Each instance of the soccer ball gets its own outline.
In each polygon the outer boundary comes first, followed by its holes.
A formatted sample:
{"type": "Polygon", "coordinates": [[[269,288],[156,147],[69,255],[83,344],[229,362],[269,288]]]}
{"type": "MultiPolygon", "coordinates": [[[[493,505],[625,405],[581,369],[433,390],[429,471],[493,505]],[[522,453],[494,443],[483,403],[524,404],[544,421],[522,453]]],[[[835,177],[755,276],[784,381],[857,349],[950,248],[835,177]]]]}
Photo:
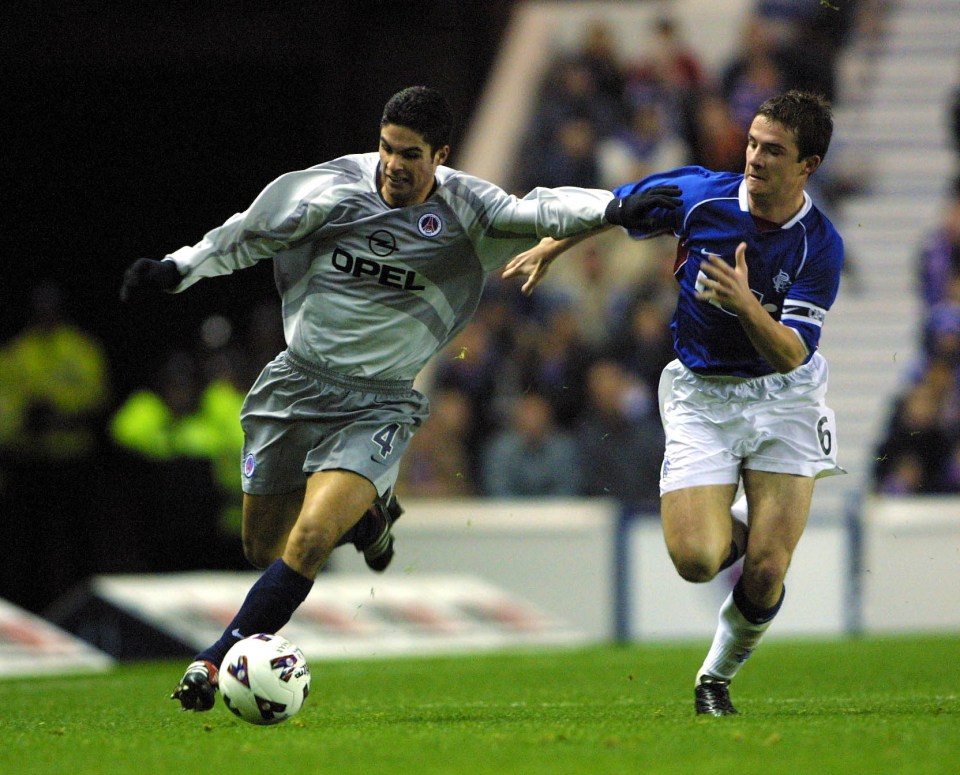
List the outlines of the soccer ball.
{"type": "Polygon", "coordinates": [[[310,684],[310,669],[300,649],[282,637],[269,634],[255,634],[234,644],[226,654],[220,668],[219,689],[227,708],[244,721],[258,725],[273,725],[289,719],[300,710],[308,695],[310,684]]]}

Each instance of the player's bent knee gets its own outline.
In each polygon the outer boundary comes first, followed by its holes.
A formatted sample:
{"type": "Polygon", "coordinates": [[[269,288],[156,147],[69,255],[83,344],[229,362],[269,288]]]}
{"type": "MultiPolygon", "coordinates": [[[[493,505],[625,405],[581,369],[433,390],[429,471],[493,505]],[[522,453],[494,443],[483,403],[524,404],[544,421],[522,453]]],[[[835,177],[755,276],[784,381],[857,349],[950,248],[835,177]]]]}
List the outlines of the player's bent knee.
{"type": "Polygon", "coordinates": [[[773,590],[778,590],[784,581],[789,564],[789,558],[780,558],[773,556],[767,556],[756,561],[745,564],[744,571],[744,581],[748,588],[757,599],[764,597],[773,590]]]}
{"type": "Polygon", "coordinates": [[[298,528],[294,530],[287,542],[283,555],[285,559],[292,567],[305,575],[315,574],[326,561],[330,554],[336,546],[339,535],[334,525],[322,522],[313,522],[308,525],[298,524],[298,528]]]}
{"type": "Polygon", "coordinates": [[[701,554],[671,554],[671,558],[678,573],[684,580],[695,583],[703,583],[711,581],[716,575],[720,564],[701,554]]]}
{"type": "Polygon", "coordinates": [[[244,536],[243,541],[243,550],[246,560],[254,567],[258,569],[265,569],[281,556],[279,548],[275,546],[269,546],[263,543],[244,536]]]}
{"type": "Polygon", "coordinates": [[[677,572],[684,580],[695,583],[703,583],[711,581],[719,571],[726,555],[721,551],[721,547],[715,547],[708,541],[703,540],[700,536],[685,535],[673,535],[668,542],[668,552],[677,572]]]}

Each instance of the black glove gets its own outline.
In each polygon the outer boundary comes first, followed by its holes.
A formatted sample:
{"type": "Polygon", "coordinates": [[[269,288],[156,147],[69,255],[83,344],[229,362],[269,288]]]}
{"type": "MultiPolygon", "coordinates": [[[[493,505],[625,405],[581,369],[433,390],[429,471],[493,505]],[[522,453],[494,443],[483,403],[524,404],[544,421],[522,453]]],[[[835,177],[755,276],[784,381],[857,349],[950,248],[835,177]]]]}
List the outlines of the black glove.
{"type": "Polygon", "coordinates": [[[676,186],[657,186],[639,193],[632,194],[622,198],[616,198],[610,201],[605,210],[605,218],[608,223],[631,229],[643,230],[652,225],[648,217],[649,213],[656,208],[672,210],[682,205],[682,200],[678,198],[682,193],[681,189],[676,186]]]}
{"type": "Polygon", "coordinates": [[[143,258],[138,258],[125,272],[120,291],[120,297],[122,302],[139,302],[154,295],[158,291],[165,291],[171,289],[180,283],[182,279],[176,264],[172,261],[143,258]]]}

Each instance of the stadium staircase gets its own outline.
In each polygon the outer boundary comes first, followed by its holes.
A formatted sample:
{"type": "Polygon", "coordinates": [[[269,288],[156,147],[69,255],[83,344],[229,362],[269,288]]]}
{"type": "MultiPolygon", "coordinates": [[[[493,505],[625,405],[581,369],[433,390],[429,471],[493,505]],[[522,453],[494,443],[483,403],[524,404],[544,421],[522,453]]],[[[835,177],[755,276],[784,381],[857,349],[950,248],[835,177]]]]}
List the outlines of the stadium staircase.
{"type": "Polygon", "coordinates": [[[841,462],[850,475],[826,481],[818,488],[814,514],[835,514],[839,498],[852,505],[869,489],[876,445],[884,433],[893,401],[917,360],[921,312],[916,283],[916,255],[923,237],[940,219],[949,182],[957,171],[949,124],[949,106],[960,75],[960,6],[956,0],[892,0],[887,6],[883,33],[870,49],[854,42],[847,65],[836,115],[835,139],[837,154],[864,161],[865,191],[845,199],[834,215],[857,273],[845,276],[838,299],[827,320],[821,348],[832,366],[828,402],[837,413],[841,447],[841,462]]]}

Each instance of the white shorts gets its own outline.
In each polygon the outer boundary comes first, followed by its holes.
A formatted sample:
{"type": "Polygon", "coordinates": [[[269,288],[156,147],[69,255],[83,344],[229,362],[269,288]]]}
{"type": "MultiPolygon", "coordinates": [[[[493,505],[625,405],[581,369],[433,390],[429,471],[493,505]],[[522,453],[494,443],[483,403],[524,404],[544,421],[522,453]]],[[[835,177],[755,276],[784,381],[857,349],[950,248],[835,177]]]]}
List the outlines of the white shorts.
{"type": "Polygon", "coordinates": [[[809,362],[786,374],[774,374],[758,378],[700,377],[675,359],[664,368],[659,385],[660,410],[666,441],[660,481],[660,494],[692,486],[738,484],[742,469],[816,477],[845,473],[837,464],[837,441],[834,412],[824,404],[827,386],[828,370],[826,360],[816,352],[809,362]]]}

